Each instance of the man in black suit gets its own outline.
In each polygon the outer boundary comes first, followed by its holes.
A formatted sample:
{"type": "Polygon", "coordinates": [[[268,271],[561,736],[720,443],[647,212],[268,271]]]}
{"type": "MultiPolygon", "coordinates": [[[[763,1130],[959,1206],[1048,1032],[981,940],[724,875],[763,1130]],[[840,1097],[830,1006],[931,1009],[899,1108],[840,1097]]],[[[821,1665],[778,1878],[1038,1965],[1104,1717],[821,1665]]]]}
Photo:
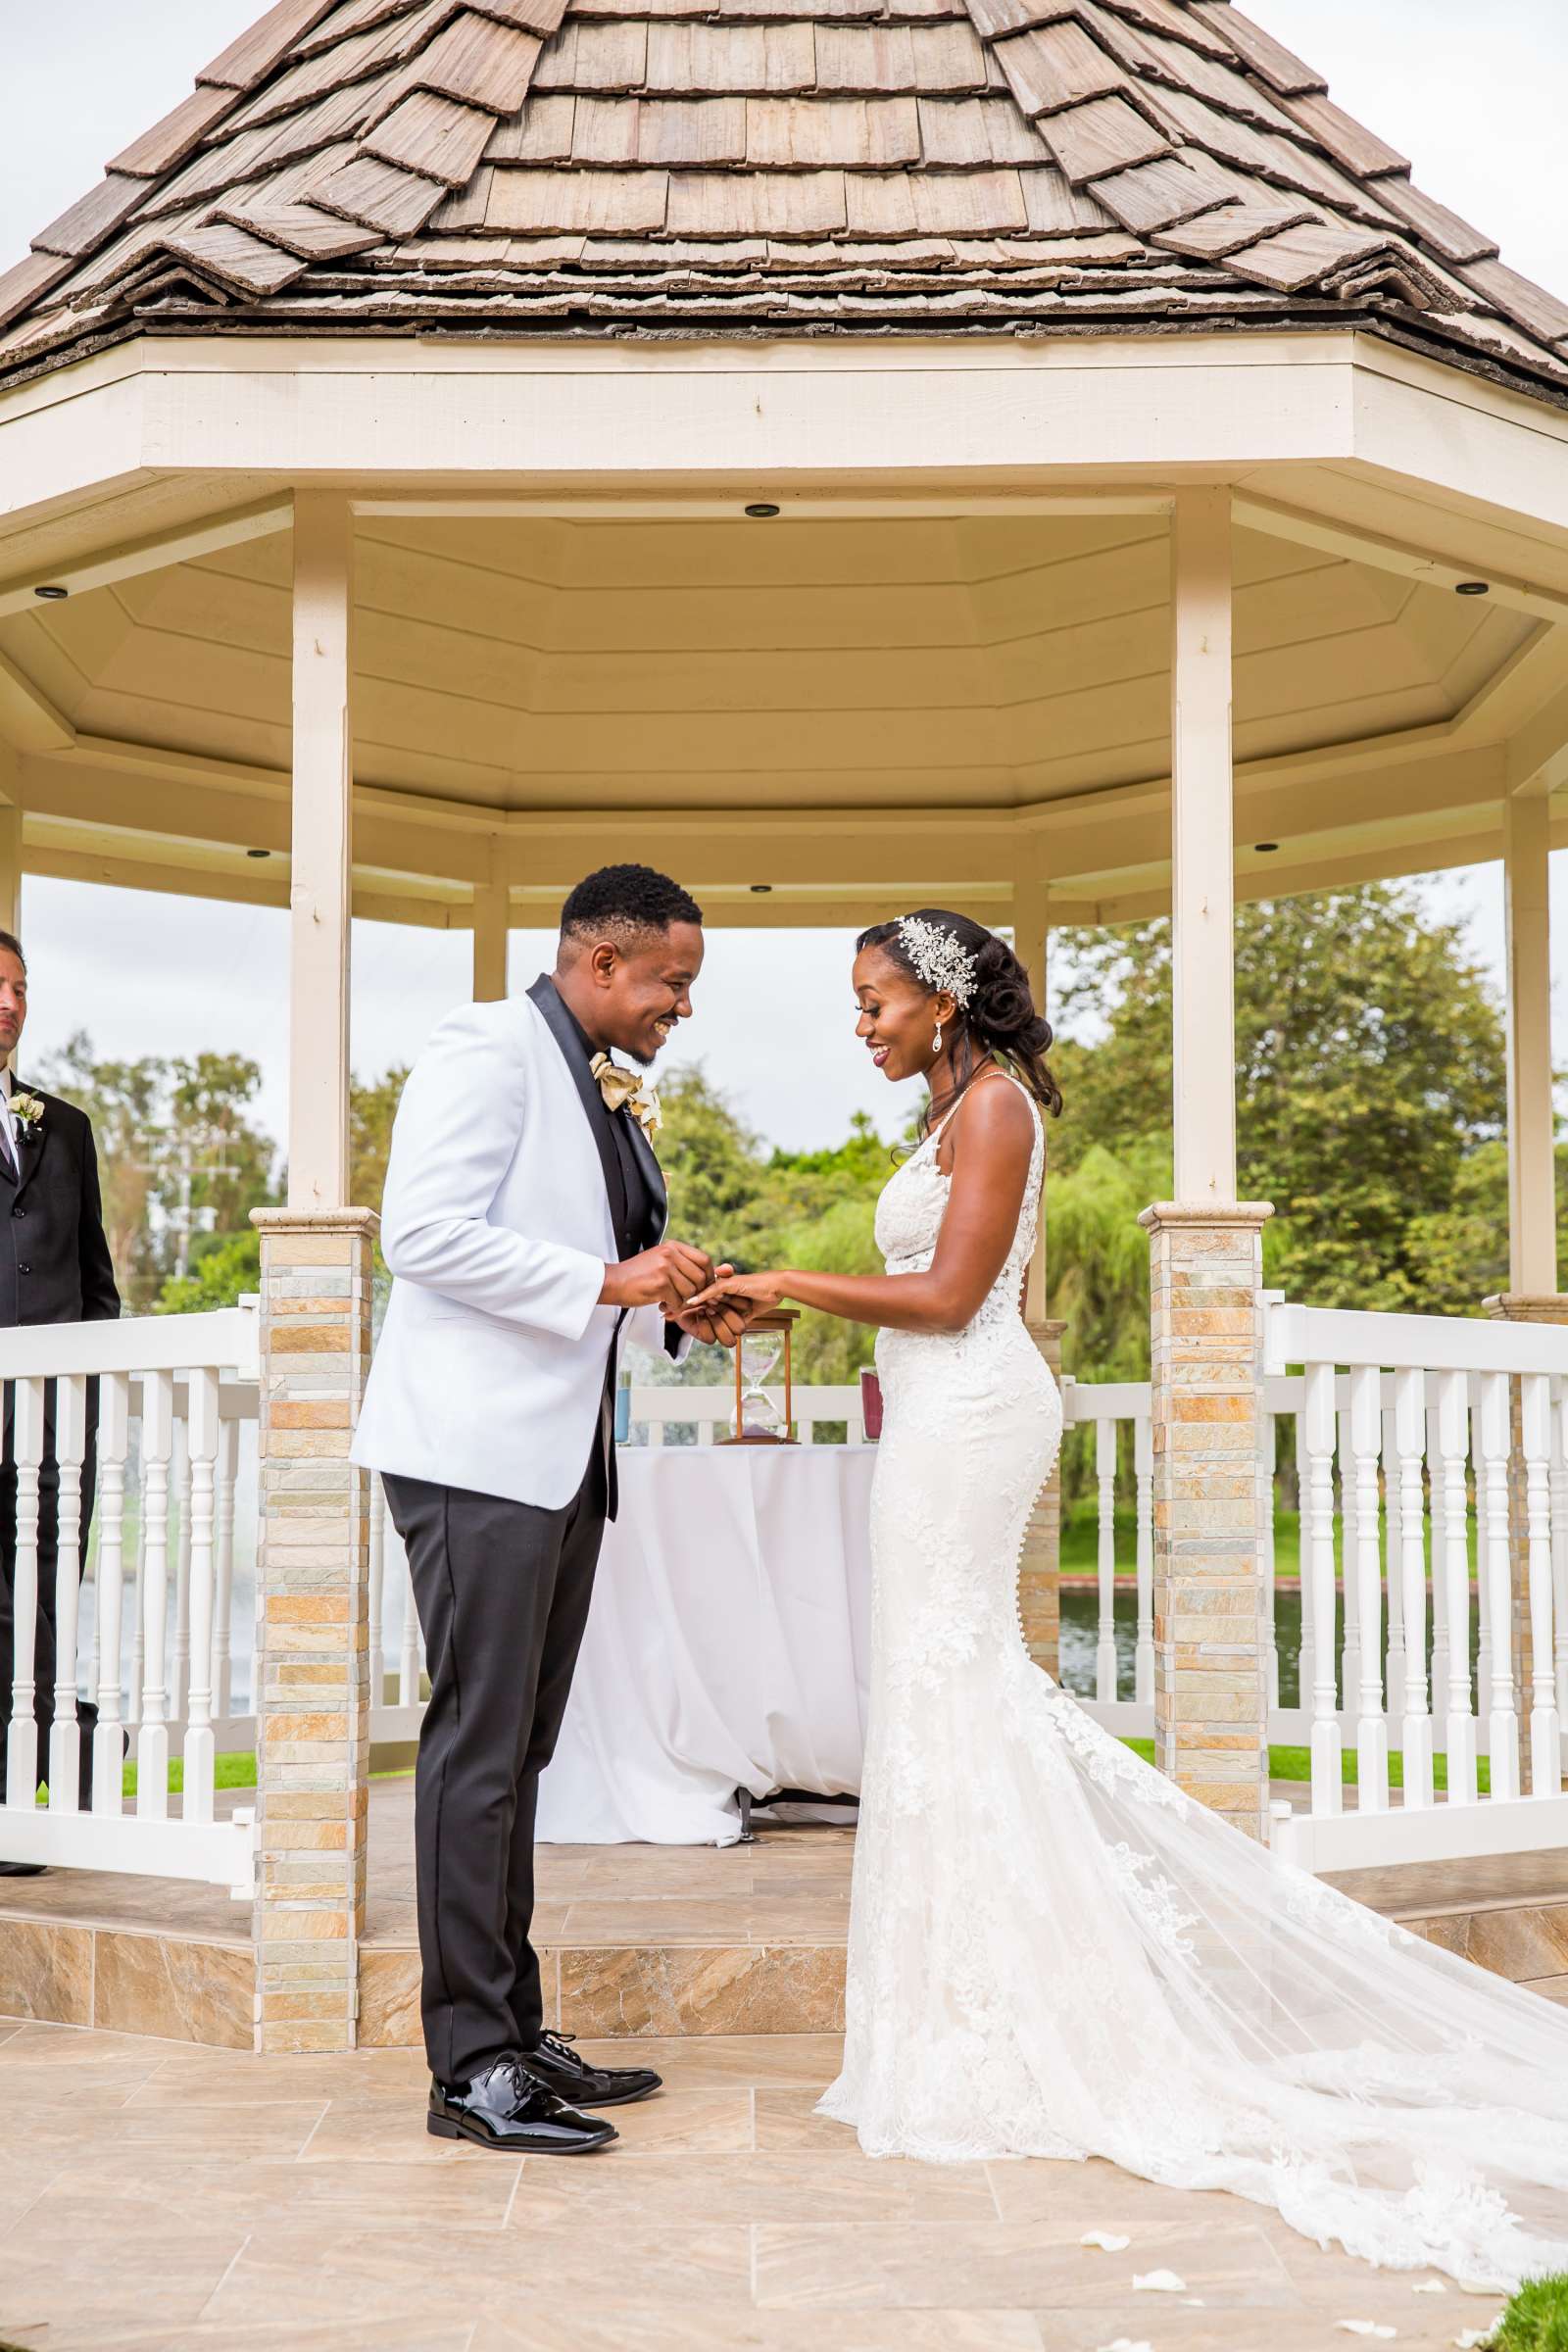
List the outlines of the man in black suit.
{"type": "MultiPolygon", "coordinates": [[[[27,1014],[27,975],[22,945],[11,933],[0,931],[0,1328],[117,1319],[121,1304],[104,1229],[92,1124],[78,1107],[18,1084],[11,1066],[27,1014]]],[[[45,1452],[39,1479],[38,1593],[33,1680],[40,1761],[46,1757],[53,1716],[56,1668],[55,1621],[60,1476],[53,1449],[54,1387],[46,1389],[45,1452]]],[[[5,1737],[12,1706],[17,1483],[13,1438],[14,1401],[6,1390],[3,1455],[0,1459],[0,1799],[5,1795],[5,1737]]],[[[82,1468],[79,1574],[85,1563],[95,1487],[96,1382],[88,1390],[86,1457],[82,1468]]],[[[92,1740],[98,1711],[89,1702],[81,1707],[81,1804],[90,1803],[92,1740]]],[[[32,1875],[39,1866],[0,1862],[0,1875],[32,1875]]]]}

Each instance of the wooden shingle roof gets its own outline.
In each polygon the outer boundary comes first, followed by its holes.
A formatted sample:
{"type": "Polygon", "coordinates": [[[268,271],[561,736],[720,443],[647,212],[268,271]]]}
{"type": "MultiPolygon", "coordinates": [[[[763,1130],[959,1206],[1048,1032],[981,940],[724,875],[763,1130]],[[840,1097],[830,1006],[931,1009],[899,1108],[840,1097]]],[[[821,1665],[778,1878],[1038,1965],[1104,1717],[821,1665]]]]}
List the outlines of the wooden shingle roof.
{"type": "Polygon", "coordinates": [[[1568,404],[1568,306],[1505,268],[1494,242],[1414,186],[1407,161],[1333,105],[1322,79],[1227,0],[283,0],[201,74],[194,93],[110,164],[103,183],[36,237],[29,257],[0,279],[0,381],[19,379],[138,331],[769,334],[791,331],[1102,332],[1359,324],[1568,404]]]}

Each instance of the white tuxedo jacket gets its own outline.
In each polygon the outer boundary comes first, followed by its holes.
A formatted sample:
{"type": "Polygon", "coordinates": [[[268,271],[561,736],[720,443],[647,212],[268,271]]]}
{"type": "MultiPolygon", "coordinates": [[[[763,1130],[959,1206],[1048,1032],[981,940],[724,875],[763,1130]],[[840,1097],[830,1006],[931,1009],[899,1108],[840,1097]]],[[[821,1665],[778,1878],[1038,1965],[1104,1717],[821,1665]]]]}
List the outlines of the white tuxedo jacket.
{"type": "MultiPolygon", "coordinates": [[[[462,1008],[439,1025],[409,1078],[395,1120],[382,1213],[381,1249],[395,1284],[364,1397],[351,1456],[361,1466],[553,1508],[572,1500],[588,1465],[620,1310],[598,1303],[607,1266],[619,1256],[600,1152],[570,1067],[536,1005],[523,997],[462,1008]]],[[[648,1307],[626,1317],[623,1338],[662,1352],[664,1318],[648,1307]]]]}

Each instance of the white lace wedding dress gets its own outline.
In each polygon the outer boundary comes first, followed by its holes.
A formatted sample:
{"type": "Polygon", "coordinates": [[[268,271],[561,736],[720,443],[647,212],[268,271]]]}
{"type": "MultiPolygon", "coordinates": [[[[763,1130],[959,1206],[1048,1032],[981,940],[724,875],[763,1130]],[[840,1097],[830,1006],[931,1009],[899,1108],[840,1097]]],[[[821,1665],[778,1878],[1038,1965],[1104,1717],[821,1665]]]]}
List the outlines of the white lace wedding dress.
{"type": "MultiPolygon", "coordinates": [[[[1059,1446],[1060,1397],[1019,1319],[1019,1286],[1033,1246],[1044,1151],[1040,1121],[1020,1232],[996,1286],[969,1328],[953,1337],[883,1332],[877,1352],[886,1411],[873,1494],[873,1684],[853,1887],[845,2067],[818,2111],[855,2127],[868,2154],[941,2160],[1102,2157],[1158,2182],[1230,2191],[1270,2206],[1306,2236],[1391,2268],[1436,2267],[1464,2281],[1508,2287],[1527,2275],[1568,2268],[1568,2014],[1414,1937],[1270,1855],[1133,1756],[1029,1659],[1016,1612],[1016,1575],[1028,1517],[1059,1446]]],[[[892,1274],[929,1265],[948,1196],[933,1135],[893,1176],[878,1207],[877,1240],[892,1274]]]]}

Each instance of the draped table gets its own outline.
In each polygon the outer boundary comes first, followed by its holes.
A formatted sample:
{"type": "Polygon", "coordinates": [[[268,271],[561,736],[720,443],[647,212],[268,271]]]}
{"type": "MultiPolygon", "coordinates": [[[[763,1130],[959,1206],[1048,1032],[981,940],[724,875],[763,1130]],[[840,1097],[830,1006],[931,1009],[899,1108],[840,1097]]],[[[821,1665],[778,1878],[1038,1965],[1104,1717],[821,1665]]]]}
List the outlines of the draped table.
{"type": "Polygon", "coordinates": [[[760,1798],[782,1787],[838,1795],[858,1790],[868,1684],[869,1619],[868,1503],[875,1446],[621,1448],[619,1519],[607,1529],[582,1652],[556,1755],[540,1782],[537,1836],[544,1842],[734,1843],[742,1834],[737,1789],[760,1798]]]}

